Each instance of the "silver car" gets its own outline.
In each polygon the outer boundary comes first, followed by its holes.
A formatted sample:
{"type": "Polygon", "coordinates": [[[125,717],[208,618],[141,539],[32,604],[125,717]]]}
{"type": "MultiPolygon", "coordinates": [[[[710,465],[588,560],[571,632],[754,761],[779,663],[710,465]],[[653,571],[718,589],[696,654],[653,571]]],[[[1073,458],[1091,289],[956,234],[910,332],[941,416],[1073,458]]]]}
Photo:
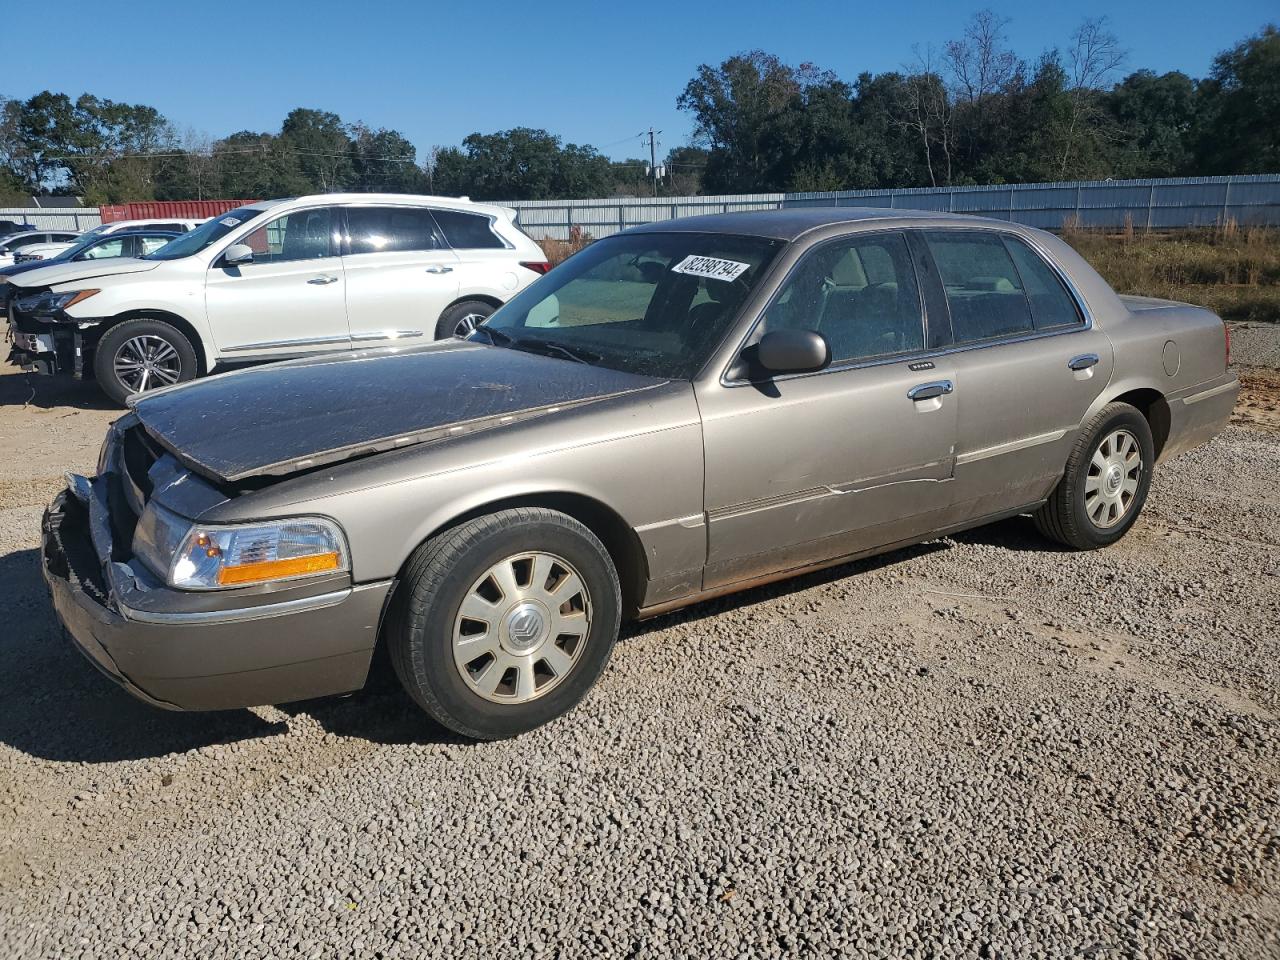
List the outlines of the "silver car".
{"type": "Polygon", "coordinates": [[[1082,550],[1114,544],[1139,518],[1156,463],[1212,438],[1226,424],[1238,390],[1223,322],[1197,306],[1120,296],[1055,236],[1006,222],[902,211],[810,209],[672,220],[602,239],[520,293],[465,340],[316,358],[238,372],[145,395],[108,432],[95,479],[73,476],[44,519],[44,565],[58,613],[83,651],[112,678],[157,707],[204,710],[289,701],[360,689],[376,646],[383,643],[408,694],[442,725],[476,739],[514,736],[570,710],[604,670],[623,617],[648,618],[696,601],[1023,513],[1049,538],[1082,550]]]}

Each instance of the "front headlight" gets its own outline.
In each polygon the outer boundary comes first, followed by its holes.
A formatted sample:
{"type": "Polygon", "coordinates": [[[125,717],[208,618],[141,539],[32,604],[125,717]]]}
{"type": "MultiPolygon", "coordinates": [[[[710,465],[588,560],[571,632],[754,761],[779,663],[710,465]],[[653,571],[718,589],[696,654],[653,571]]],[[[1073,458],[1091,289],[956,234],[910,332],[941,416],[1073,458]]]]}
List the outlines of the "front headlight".
{"type": "Polygon", "coordinates": [[[24,313],[44,313],[66,309],[73,305],[97,294],[100,289],[84,289],[82,290],[59,292],[47,291],[17,299],[16,307],[24,313]]]}
{"type": "Polygon", "coordinates": [[[152,503],[141,516],[134,537],[134,553],[173,587],[191,590],[212,590],[290,580],[349,570],[349,557],[344,536],[336,524],[323,518],[305,517],[248,524],[224,525],[196,525],[152,503]]]}

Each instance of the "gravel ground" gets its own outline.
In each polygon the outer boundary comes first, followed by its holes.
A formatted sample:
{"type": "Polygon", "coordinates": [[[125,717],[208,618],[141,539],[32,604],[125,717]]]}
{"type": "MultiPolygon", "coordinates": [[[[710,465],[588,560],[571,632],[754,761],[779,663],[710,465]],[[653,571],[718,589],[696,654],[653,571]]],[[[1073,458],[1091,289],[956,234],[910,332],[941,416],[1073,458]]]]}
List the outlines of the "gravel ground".
{"type": "Polygon", "coordinates": [[[1251,379],[1235,425],[1214,443],[1159,468],[1145,516],[1120,545],[1087,555],[1054,550],[1021,519],[698,607],[629,629],[598,689],[571,716],[512,742],[478,745],[457,742],[426,722],[386,679],[353,698],[211,715],[167,714],[135,702],[93,671],[59,636],[37,567],[37,516],[67,467],[90,469],[105,425],[114,415],[86,389],[0,374],[0,640],[5,658],[0,726],[0,957],[832,956],[883,957],[1280,957],[1280,379],[1268,368],[1280,339],[1275,328],[1237,331],[1236,354],[1251,379]]]}

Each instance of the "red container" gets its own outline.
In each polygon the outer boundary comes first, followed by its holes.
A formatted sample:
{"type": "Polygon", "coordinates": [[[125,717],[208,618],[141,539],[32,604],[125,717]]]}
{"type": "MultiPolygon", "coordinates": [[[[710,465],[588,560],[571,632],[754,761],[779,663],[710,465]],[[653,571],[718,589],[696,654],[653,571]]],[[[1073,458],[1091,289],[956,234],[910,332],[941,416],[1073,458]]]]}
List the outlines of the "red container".
{"type": "Polygon", "coordinates": [[[101,206],[99,209],[102,223],[109,223],[123,220],[175,218],[180,219],[204,219],[217,216],[230,210],[255,202],[251,200],[226,200],[153,201],[101,206]]]}

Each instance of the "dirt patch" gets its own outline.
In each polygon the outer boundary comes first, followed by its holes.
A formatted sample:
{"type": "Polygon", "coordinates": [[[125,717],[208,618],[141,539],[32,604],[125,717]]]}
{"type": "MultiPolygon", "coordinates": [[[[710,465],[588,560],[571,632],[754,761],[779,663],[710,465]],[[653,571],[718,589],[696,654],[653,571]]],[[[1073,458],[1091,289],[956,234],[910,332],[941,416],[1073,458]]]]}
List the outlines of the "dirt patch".
{"type": "Polygon", "coordinates": [[[1232,418],[1233,423],[1272,433],[1280,433],[1280,372],[1258,368],[1240,374],[1241,390],[1232,418]]]}

